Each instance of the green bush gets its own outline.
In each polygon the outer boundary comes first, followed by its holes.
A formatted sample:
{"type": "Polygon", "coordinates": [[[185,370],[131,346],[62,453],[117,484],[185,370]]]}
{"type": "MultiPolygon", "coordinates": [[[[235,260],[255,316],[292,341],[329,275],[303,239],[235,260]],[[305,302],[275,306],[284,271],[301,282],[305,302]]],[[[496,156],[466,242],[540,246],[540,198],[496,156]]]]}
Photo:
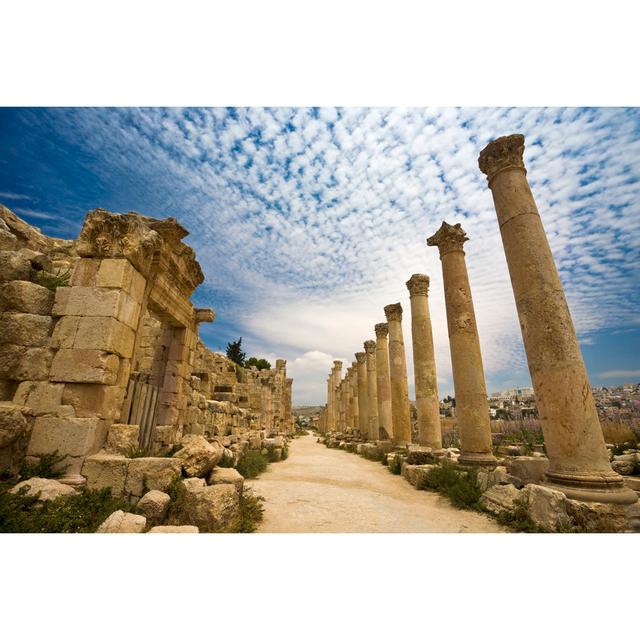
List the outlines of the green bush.
{"type": "Polygon", "coordinates": [[[396,455],[392,459],[392,461],[387,463],[388,469],[392,474],[396,475],[400,475],[401,471],[402,462],[401,457],[396,455]]]}
{"type": "Polygon", "coordinates": [[[544,531],[536,526],[529,516],[526,508],[524,504],[518,500],[514,500],[515,511],[505,511],[495,515],[495,518],[500,525],[507,526],[519,532],[532,533],[539,533],[544,531]]]}
{"type": "Polygon", "coordinates": [[[266,470],[268,463],[267,459],[262,454],[259,450],[252,449],[245,452],[240,458],[236,467],[237,471],[245,478],[255,478],[261,473],[266,470]]]}
{"type": "Polygon", "coordinates": [[[482,491],[477,482],[477,474],[475,470],[463,471],[459,470],[451,462],[445,462],[429,470],[422,478],[417,485],[417,489],[428,489],[436,491],[447,497],[455,507],[469,509],[478,509],[482,491]]]}
{"type": "Polygon", "coordinates": [[[255,531],[263,520],[264,510],[263,504],[264,498],[253,493],[251,489],[245,488],[240,499],[240,516],[238,526],[232,531],[239,533],[250,533],[255,531]]]}
{"type": "Polygon", "coordinates": [[[35,279],[36,283],[49,289],[49,290],[54,291],[59,287],[67,287],[70,283],[70,270],[63,272],[59,272],[54,274],[43,271],[37,271],[35,279]]]}
{"type": "Polygon", "coordinates": [[[87,533],[94,532],[110,514],[119,509],[128,510],[129,506],[124,500],[112,497],[110,488],[95,490],[81,488],[76,494],[61,496],[56,499],[39,503],[36,496],[26,496],[26,487],[16,494],[9,493],[10,484],[3,484],[0,488],[0,533],[87,533]]]}
{"type": "Polygon", "coordinates": [[[219,467],[226,468],[230,468],[234,466],[235,459],[236,458],[232,457],[223,456],[220,460],[217,465],[219,467]]]}
{"type": "Polygon", "coordinates": [[[288,450],[288,446],[285,445],[282,449],[281,460],[285,460],[287,459],[289,454],[288,450]]]}
{"type": "Polygon", "coordinates": [[[31,478],[36,477],[52,479],[62,477],[69,465],[63,465],[59,464],[67,457],[64,455],[59,455],[57,449],[52,453],[42,455],[37,463],[33,464],[24,461],[20,469],[19,474],[21,480],[25,480],[31,478]]]}
{"type": "Polygon", "coordinates": [[[381,464],[384,466],[387,466],[388,464],[388,457],[386,453],[382,458],[381,460],[381,464]]]}

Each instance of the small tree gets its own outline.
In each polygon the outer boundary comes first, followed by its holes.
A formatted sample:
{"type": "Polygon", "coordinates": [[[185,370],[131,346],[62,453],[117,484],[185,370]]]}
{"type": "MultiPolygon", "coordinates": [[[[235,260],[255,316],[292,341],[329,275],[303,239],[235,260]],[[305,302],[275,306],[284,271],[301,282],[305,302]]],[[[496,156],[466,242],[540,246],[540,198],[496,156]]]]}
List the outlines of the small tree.
{"type": "Polygon", "coordinates": [[[245,362],[246,354],[241,348],[242,338],[241,336],[237,341],[231,342],[227,344],[226,354],[228,358],[240,366],[244,366],[245,362]]]}
{"type": "Polygon", "coordinates": [[[263,358],[258,359],[255,357],[249,357],[245,362],[244,366],[248,368],[255,366],[259,370],[267,369],[267,370],[271,369],[271,363],[263,358]]]}

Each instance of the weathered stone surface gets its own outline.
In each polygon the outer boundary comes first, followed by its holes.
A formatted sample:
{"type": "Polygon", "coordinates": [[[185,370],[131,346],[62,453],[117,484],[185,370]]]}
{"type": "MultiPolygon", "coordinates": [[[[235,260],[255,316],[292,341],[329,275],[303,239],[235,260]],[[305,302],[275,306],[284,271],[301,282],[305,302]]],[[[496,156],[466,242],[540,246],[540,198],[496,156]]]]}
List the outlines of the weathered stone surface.
{"type": "Polygon", "coordinates": [[[232,484],[241,496],[243,489],[244,478],[236,469],[230,468],[214,468],[211,472],[208,478],[208,485],[225,484],[232,484]]]}
{"type": "Polygon", "coordinates": [[[510,474],[520,479],[524,485],[532,483],[538,484],[543,482],[545,478],[545,474],[549,466],[549,459],[541,457],[518,456],[518,457],[505,459],[505,463],[510,474]]]}
{"type": "Polygon", "coordinates": [[[148,523],[155,525],[161,524],[164,520],[167,514],[170,502],[170,496],[162,491],[155,490],[151,490],[144,495],[139,501],[136,506],[138,512],[144,516],[148,523]]]}
{"type": "Polygon", "coordinates": [[[121,406],[125,393],[125,388],[118,385],[68,383],[64,385],[63,398],[63,403],[74,406],[77,417],[87,417],[96,416],[110,420],[119,419],[121,406]]]}
{"type": "Polygon", "coordinates": [[[611,464],[613,470],[622,475],[630,475],[634,473],[637,461],[637,454],[633,453],[614,456],[611,464]]]}
{"type": "Polygon", "coordinates": [[[624,505],[606,504],[594,502],[584,502],[570,499],[566,499],[565,505],[567,514],[573,525],[577,527],[581,531],[591,533],[605,533],[624,532],[630,530],[631,524],[626,517],[624,505]]]}
{"type": "Polygon", "coordinates": [[[549,531],[555,531],[561,528],[569,526],[571,522],[567,512],[567,499],[562,492],[544,486],[533,484],[528,484],[522,491],[522,501],[526,508],[530,518],[539,528],[549,531]]]}
{"type": "Polygon", "coordinates": [[[25,449],[29,434],[28,424],[19,406],[10,402],[0,402],[0,450],[10,447],[14,448],[16,453],[25,449]]]}
{"type": "Polygon", "coordinates": [[[435,461],[432,452],[431,448],[421,448],[417,449],[410,449],[407,453],[407,464],[414,465],[420,465],[431,464],[435,461]]]}
{"type": "Polygon", "coordinates": [[[491,487],[485,491],[480,499],[480,504],[490,512],[497,514],[507,511],[513,511],[515,508],[515,501],[519,499],[521,495],[521,491],[511,484],[497,485],[491,487]]]}
{"type": "Polygon", "coordinates": [[[56,451],[71,456],[81,456],[97,452],[103,444],[106,434],[105,422],[97,418],[62,418],[51,416],[42,416],[35,419],[33,430],[27,451],[28,455],[38,456],[56,451]]]}
{"type": "Polygon", "coordinates": [[[150,529],[147,533],[160,533],[164,534],[183,533],[187,533],[192,534],[199,533],[198,527],[189,525],[165,525],[161,526],[155,526],[150,529]]]}
{"type": "Polygon", "coordinates": [[[53,500],[61,496],[71,495],[76,493],[75,489],[54,479],[38,478],[37,477],[28,479],[18,483],[10,491],[10,493],[17,493],[23,488],[27,487],[26,496],[35,496],[39,494],[39,500],[44,501],[53,500]]]}
{"type": "Polygon", "coordinates": [[[186,490],[179,510],[170,512],[168,524],[189,524],[197,526],[202,532],[223,532],[234,528],[237,524],[239,516],[239,495],[234,485],[222,484],[200,487],[185,483],[186,490]]]}
{"type": "Polygon", "coordinates": [[[56,353],[51,366],[50,377],[51,381],[68,382],[95,383],[99,384],[112,385],[116,383],[119,364],[119,359],[117,355],[94,349],[61,349],[56,353]]]}
{"type": "Polygon", "coordinates": [[[203,436],[197,435],[185,435],[181,442],[183,448],[176,453],[173,458],[179,460],[182,464],[184,471],[188,476],[203,477],[207,475],[220,460],[222,458],[224,446],[217,442],[209,443],[203,436]]]}
{"type": "Polygon", "coordinates": [[[82,467],[81,474],[86,477],[88,489],[100,489],[108,487],[112,489],[112,495],[116,496],[124,494],[129,460],[121,456],[99,453],[86,458],[82,467]]]}
{"type": "Polygon", "coordinates": [[[53,350],[47,347],[32,347],[25,350],[12,373],[10,377],[15,380],[26,380],[39,381],[48,379],[51,366],[54,354],[53,350]]]}
{"type": "Polygon", "coordinates": [[[0,280],[12,281],[13,280],[29,280],[32,273],[32,264],[24,253],[8,250],[4,250],[0,252],[0,280]]]}
{"type": "Polygon", "coordinates": [[[54,293],[45,287],[29,281],[23,280],[15,280],[7,283],[0,286],[0,311],[8,311],[48,316],[51,312],[54,298],[54,293]]]}
{"type": "Polygon", "coordinates": [[[524,485],[520,479],[507,473],[507,468],[503,466],[499,466],[494,469],[488,470],[480,469],[477,473],[477,482],[479,487],[484,491],[495,485],[508,484],[512,484],[518,488],[522,488],[524,485]]]}
{"type": "Polygon", "coordinates": [[[0,344],[14,344],[32,347],[45,346],[48,342],[51,331],[53,327],[53,319],[49,316],[39,315],[28,313],[7,312],[0,315],[0,344]]]}
{"type": "Polygon", "coordinates": [[[34,415],[42,415],[56,412],[62,403],[62,393],[64,388],[63,384],[44,382],[22,382],[18,387],[14,396],[14,403],[27,406],[34,415]]]}
{"type": "Polygon", "coordinates": [[[109,428],[105,450],[109,452],[118,454],[125,455],[138,448],[140,426],[136,425],[114,423],[109,428]]]}
{"type": "Polygon", "coordinates": [[[147,457],[130,459],[127,477],[125,485],[125,491],[136,496],[142,496],[146,491],[154,489],[162,491],[166,490],[173,478],[181,473],[181,462],[173,458],[163,458],[147,457]]]}
{"type": "Polygon", "coordinates": [[[122,510],[118,510],[110,515],[100,526],[96,532],[99,533],[142,533],[146,525],[146,520],[144,516],[130,513],[126,513],[122,510]]]}
{"type": "Polygon", "coordinates": [[[26,352],[26,347],[19,345],[9,344],[11,345],[3,345],[0,349],[0,377],[4,379],[10,379],[15,380],[15,372],[26,352]]]}
{"type": "Polygon", "coordinates": [[[401,475],[412,485],[416,487],[421,486],[427,473],[437,465],[431,464],[414,465],[404,462],[401,468],[401,475]]]}
{"type": "Polygon", "coordinates": [[[106,317],[95,318],[91,317],[80,318],[73,345],[74,349],[96,349],[128,358],[132,356],[135,339],[135,333],[131,328],[114,318],[106,317]]]}

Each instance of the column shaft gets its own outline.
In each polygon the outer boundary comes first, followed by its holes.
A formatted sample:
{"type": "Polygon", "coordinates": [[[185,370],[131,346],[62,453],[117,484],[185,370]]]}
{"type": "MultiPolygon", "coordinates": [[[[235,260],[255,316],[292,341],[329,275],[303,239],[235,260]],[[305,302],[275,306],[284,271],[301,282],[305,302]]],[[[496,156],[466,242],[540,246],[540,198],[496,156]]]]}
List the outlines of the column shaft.
{"type": "Polygon", "coordinates": [[[374,340],[369,340],[364,343],[366,358],[367,380],[368,434],[370,440],[375,441],[379,439],[378,407],[377,392],[376,350],[376,344],[374,340]]]}
{"type": "Polygon", "coordinates": [[[393,433],[392,414],[391,388],[389,366],[388,337],[388,327],[387,323],[380,323],[375,325],[376,341],[376,368],[377,390],[378,409],[379,437],[382,439],[392,438],[393,433]]]}
{"type": "Polygon", "coordinates": [[[368,390],[366,361],[366,354],[363,352],[356,353],[357,365],[358,393],[358,427],[362,438],[366,439],[368,436],[368,390]]]}

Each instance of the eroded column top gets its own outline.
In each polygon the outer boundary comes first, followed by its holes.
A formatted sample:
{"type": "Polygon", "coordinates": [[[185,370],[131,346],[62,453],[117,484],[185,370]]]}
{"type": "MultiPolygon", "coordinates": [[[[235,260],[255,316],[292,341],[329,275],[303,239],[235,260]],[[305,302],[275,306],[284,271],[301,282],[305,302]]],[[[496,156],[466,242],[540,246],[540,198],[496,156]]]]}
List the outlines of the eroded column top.
{"type": "Polygon", "coordinates": [[[491,142],[480,152],[478,162],[480,170],[487,175],[487,179],[490,185],[493,178],[499,173],[507,169],[520,169],[526,173],[523,157],[525,138],[522,134],[511,134],[513,135],[503,136],[496,139],[491,142]]]}
{"type": "Polygon", "coordinates": [[[333,361],[334,369],[339,371],[340,370],[341,370],[343,364],[342,361],[338,360],[334,360],[336,361],[333,361]]]}
{"type": "Polygon", "coordinates": [[[408,289],[411,297],[422,295],[427,297],[430,281],[429,275],[421,274],[413,274],[409,280],[405,283],[408,289]]]}
{"type": "Polygon", "coordinates": [[[388,324],[386,323],[379,323],[374,326],[375,333],[377,338],[382,338],[388,336],[388,324]]]}
{"type": "Polygon", "coordinates": [[[426,241],[428,246],[438,246],[441,258],[448,253],[456,251],[460,251],[464,253],[463,248],[463,244],[469,239],[465,232],[462,228],[460,223],[451,225],[444,221],[438,231],[426,241]]]}
{"type": "Polygon", "coordinates": [[[354,354],[356,355],[355,356],[358,364],[365,364],[366,362],[366,353],[364,352],[358,352],[354,354]]]}
{"type": "Polygon", "coordinates": [[[384,307],[384,311],[387,321],[402,321],[402,307],[400,303],[396,303],[394,304],[387,305],[384,307]]]}
{"type": "Polygon", "coordinates": [[[376,342],[372,340],[368,340],[364,342],[364,348],[366,353],[369,354],[375,354],[376,346],[376,342]]]}

